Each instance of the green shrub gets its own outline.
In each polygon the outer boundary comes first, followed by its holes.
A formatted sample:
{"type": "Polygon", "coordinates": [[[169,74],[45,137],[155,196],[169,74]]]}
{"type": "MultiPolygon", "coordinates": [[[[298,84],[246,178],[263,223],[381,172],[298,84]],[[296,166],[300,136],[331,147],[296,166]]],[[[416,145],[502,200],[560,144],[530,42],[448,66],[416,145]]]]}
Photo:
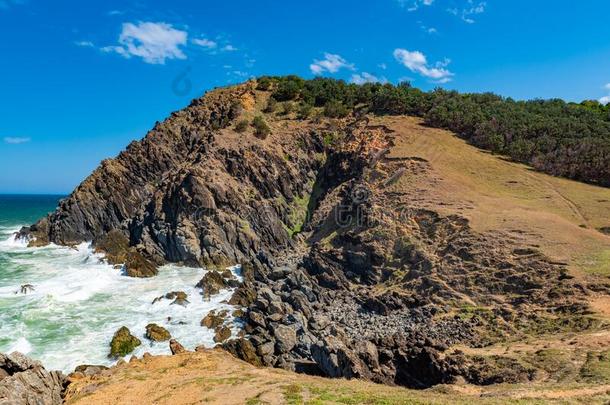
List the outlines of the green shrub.
{"type": "Polygon", "coordinates": [[[254,127],[256,136],[262,139],[264,139],[269,135],[271,131],[270,128],[262,116],[257,116],[253,119],[252,126],[254,127]]]}
{"type": "Polygon", "coordinates": [[[277,104],[278,104],[275,98],[271,97],[268,101],[267,104],[264,109],[263,112],[268,113],[270,114],[275,112],[277,108],[277,104]]]}
{"type": "Polygon", "coordinates": [[[235,127],[235,131],[240,133],[245,132],[249,125],[249,124],[248,120],[244,119],[238,122],[235,127]]]}
{"type": "Polygon", "coordinates": [[[278,101],[288,101],[296,99],[300,94],[301,90],[304,88],[305,80],[297,76],[287,76],[280,79],[277,88],[274,93],[274,98],[278,101]]]}
{"type": "Polygon", "coordinates": [[[331,100],[324,106],[324,110],[323,112],[324,116],[332,118],[341,118],[345,117],[350,113],[350,109],[339,101],[331,100]]]}
{"type": "Polygon", "coordinates": [[[282,114],[285,115],[289,115],[294,112],[296,108],[294,103],[290,101],[283,103],[283,109],[282,114]]]}
{"type": "Polygon", "coordinates": [[[298,111],[297,115],[299,119],[306,119],[310,117],[312,115],[313,111],[313,106],[307,103],[302,103],[299,108],[298,111]]]}
{"type": "Polygon", "coordinates": [[[264,91],[268,91],[270,88],[272,83],[272,79],[271,78],[267,76],[263,76],[257,80],[257,85],[256,89],[259,90],[264,91]]]}

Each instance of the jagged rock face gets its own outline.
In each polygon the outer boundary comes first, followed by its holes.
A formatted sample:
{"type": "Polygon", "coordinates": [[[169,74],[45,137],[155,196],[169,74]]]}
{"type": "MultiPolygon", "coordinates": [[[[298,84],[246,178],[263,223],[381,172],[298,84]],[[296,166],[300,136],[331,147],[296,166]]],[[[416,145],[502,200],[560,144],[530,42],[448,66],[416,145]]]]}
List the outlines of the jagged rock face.
{"type": "Polygon", "coordinates": [[[58,371],[48,372],[39,362],[34,361],[19,353],[13,353],[9,355],[0,354],[0,404],[13,405],[59,405],[63,403],[61,395],[63,391],[64,381],[64,376],[58,371]]]}
{"type": "Polygon", "coordinates": [[[36,236],[35,245],[51,242],[67,245],[87,241],[102,245],[117,246],[104,239],[109,233],[119,232],[129,240],[129,253],[113,256],[126,257],[134,264],[133,276],[151,276],[151,269],[140,259],[145,258],[157,265],[167,262],[220,267],[251,259],[261,254],[273,255],[294,244],[289,234],[290,219],[283,217],[288,205],[296,199],[309,194],[319,165],[317,158],[323,147],[318,136],[305,137],[300,147],[294,133],[289,137],[262,141],[249,134],[240,134],[225,128],[240,114],[246,101],[253,97],[252,84],[237,87],[214,91],[159,124],[141,141],[132,143],[117,158],[104,161],[68,198],[62,201],[56,211],[28,229],[22,230],[22,235],[36,236]]]}

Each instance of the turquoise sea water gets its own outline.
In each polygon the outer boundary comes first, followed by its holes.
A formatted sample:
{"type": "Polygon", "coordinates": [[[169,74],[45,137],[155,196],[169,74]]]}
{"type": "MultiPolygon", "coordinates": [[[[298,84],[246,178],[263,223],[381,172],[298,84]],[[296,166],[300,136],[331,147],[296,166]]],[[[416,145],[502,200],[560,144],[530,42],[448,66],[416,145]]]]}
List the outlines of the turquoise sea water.
{"type": "MultiPolygon", "coordinates": [[[[0,196],[0,352],[20,351],[42,361],[48,368],[70,371],[78,364],[111,364],[114,360],[108,358],[109,343],[115,331],[125,325],[144,343],[133,353],[140,356],[145,352],[156,354],[169,353],[168,343],[151,343],[144,336],[146,324],[153,322],[163,326],[186,347],[193,348],[200,344],[212,346],[214,332],[200,326],[201,319],[212,309],[232,308],[222,302],[230,297],[231,291],[224,291],[206,301],[194,286],[205,273],[205,269],[164,266],[157,277],[149,279],[135,279],[124,276],[122,271],[106,263],[101,255],[95,254],[86,242],[74,248],[53,246],[30,249],[25,241],[17,240],[13,234],[22,226],[30,224],[54,209],[61,196],[0,196]],[[152,304],[153,299],[172,291],[183,291],[188,294],[190,303],[187,307],[172,305],[168,299],[152,304]],[[34,285],[34,290],[23,295],[20,287],[26,284],[34,285]]],[[[233,323],[234,334],[238,329],[238,324],[233,323]]]]}

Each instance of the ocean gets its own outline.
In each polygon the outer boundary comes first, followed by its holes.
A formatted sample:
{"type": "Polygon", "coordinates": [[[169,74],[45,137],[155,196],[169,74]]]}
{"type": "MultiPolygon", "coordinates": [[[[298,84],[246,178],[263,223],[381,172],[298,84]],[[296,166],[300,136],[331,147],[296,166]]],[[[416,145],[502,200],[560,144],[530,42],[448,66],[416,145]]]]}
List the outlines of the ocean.
{"type": "MultiPolygon", "coordinates": [[[[117,359],[108,359],[109,345],[115,330],[126,325],[143,343],[133,354],[139,356],[146,352],[153,354],[169,354],[168,342],[152,343],[144,337],[146,324],[153,323],[163,326],[186,348],[193,349],[200,344],[212,348],[214,332],[200,325],[201,319],[211,310],[228,309],[230,314],[232,308],[226,302],[233,292],[226,290],[208,300],[204,299],[195,285],[205,274],[205,269],[168,265],[161,268],[158,276],[148,279],[136,279],[124,276],[121,269],[117,269],[105,262],[102,255],[94,253],[89,244],[85,243],[73,248],[53,245],[30,249],[25,242],[15,238],[14,234],[21,226],[30,224],[54,209],[61,196],[30,196],[0,195],[0,353],[18,351],[43,362],[46,368],[70,372],[79,364],[112,365],[117,359]],[[191,304],[183,307],[165,299],[152,305],[153,299],[173,291],[185,291],[191,304]],[[35,290],[21,293],[21,285],[32,284],[35,290]]],[[[239,331],[239,323],[231,319],[234,335],[239,331]]],[[[239,276],[238,267],[231,269],[239,276]]]]}

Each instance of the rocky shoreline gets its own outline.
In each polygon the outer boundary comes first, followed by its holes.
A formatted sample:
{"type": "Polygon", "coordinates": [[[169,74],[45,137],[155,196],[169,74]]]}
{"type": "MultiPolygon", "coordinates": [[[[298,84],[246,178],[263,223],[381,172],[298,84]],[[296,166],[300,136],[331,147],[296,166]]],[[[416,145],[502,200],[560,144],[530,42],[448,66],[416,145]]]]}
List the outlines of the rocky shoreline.
{"type": "Polygon", "coordinates": [[[237,314],[245,323],[244,336],[226,341],[227,333],[213,315],[201,322],[214,327],[220,344],[228,351],[249,363],[332,377],[358,378],[416,388],[425,388],[462,379],[473,384],[508,383],[530,381],[537,371],[500,356],[479,358],[449,348],[459,343],[474,347],[522,336],[539,323],[585,321],[589,308],[584,297],[590,290],[569,277],[566,265],[551,260],[538,251],[500,234],[475,232],[464,217],[442,215],[423,206],[417,197],[401,189],[404,178],[435,182],[432,168],[424,159],[390,157],[395,135],[388,126],[372,124],[367,116],[356,111],[345,119],[269,120],[270,134],[244,133],[232,128],[238,120],[259,116],[270,94],[251,83],[213,91],[158,125],[140,142],[134,142],[115,159],[107,160],[47,217],[19,233],[33,245],[53,243],[68,245],[90,240],[111,262],[123,264],[129,276],[153,277],[158,266],[168,262],[219,269],[240,262],[245,280],[242,285],[212,274],[201,287],[211,295],[220,288],[238,287],[229,304],[245,309],[237,314]]]}

